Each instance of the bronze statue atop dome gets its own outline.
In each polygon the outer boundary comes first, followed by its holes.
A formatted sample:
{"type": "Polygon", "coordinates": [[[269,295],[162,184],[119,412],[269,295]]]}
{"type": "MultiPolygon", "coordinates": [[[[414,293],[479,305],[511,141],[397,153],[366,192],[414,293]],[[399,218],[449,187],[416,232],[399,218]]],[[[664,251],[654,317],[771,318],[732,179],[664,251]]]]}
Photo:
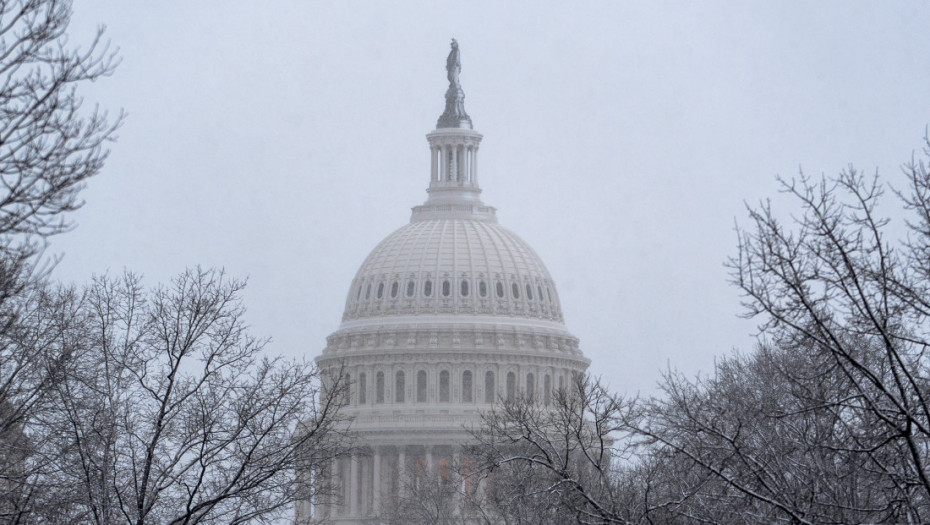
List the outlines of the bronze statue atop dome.
{"type": "Polygon", "coordinates": [[[447,58],[446,68],[449,87],[445,95],[446,101],[445,111],[440,117],[437,123],[437,128],[465,128],[472,129],[472,121],[465,111],[464,106],[464,92],[459,81],[459,76],[461,69],[459,46],[456,40],[452,39],[450,52],[447,58]]]}

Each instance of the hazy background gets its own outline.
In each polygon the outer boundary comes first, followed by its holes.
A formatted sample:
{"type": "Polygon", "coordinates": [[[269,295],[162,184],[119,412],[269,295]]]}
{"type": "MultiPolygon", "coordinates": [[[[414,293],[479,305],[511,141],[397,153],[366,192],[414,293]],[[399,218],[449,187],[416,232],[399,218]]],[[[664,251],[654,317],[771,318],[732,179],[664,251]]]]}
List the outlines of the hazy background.
{"type": "Polygon", "coordinates": [[[930,116],[930,5],[925,2],[511,2],[151,2],[75,1],[71,41],[86,43],[99,23],[124,58],[115,75],[84,90],[87,101],[129,113],[104,172],[88,184],[77,230],[54,240],[50,251],[65,255],[55,274],[65,281],[84,282],[96,273],[135,270],[152,286],[195,264],[224,267],[232,275],[250,278],[245,298],[254,332],[274,337],[270,351],[313,358],[338,326],[350,282],[365,256],[381,239],[409,220],[410,207],[425,200],[430,157],[425,136],[444,108],[445,60],[452,36],[460,41],[466,108],[484,138],[478,162],[484,202],[497,207],[501,223],[528,241],[543,258],[558,286],[568,328],[578,337],[594,371],[620,391],[650,391],[667,365],[693,374],[711,369],[714,356],[752,348],[755,322],[740,319],[739,292],[727,283],[726,258],[735,254],[734,221],[745,222],[745,205],[776,194],[775,175],[832,174],[850,164],[897,179],[900,165],[919,153],[930,116]]]}

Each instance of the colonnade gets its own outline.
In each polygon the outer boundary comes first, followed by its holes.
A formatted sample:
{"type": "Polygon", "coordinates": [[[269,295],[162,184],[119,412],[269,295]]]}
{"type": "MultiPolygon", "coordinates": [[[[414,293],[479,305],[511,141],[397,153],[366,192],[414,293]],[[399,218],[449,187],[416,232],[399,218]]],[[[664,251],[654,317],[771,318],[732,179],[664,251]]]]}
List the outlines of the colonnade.
{"type": "Polygon", "coordinates": [[[338,518],[362,518],[379,515],[396,500],[410,495],[421,483],[432,482],[442,478],[451,480],[452,468],[458,465],[460,460],[459,449],[450,445],[388,445],[371,447],[355,455],[334,460],[330,470],[334,482],[335,498],[317,508],[319,517],[338,518]]]}
{"type": "Polygon", "coordinates": [[[431,145],[431,182],[455,182],[477,186],[477,145],[459,144],[448,144],[444,145],[431,145]]]}

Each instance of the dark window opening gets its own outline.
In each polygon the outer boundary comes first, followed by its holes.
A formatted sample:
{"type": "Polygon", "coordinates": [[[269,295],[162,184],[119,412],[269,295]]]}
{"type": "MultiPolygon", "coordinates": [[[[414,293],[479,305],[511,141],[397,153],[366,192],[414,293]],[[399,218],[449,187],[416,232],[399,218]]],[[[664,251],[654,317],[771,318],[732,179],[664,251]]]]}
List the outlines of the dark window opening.
{"type": "Polygon", "coordinates": [[[462,377],[462,402],[472,402],[473,398],[472,389],[472,371],[464,371],[462,377]]]}
{"type": "Polygon", "coordinates": [[[427,373],[421,370],[417,374],[417,393],[416,402],[426,402],[427,396],[427,373]]]}
{"type": "Polygon", "coordinates": [[[358,387],[359,396],[358,403],[361,405],[367,404],[367,377],[365,373],[360,373],[358,377],[359,386],[358,387]]]}
{"type": "Polygon", "coordinates": [[[399,403],[403,403],[405,400],[405,377],[403,371],[399,371],[396,373],[395,384],[395,402],[399,403]]]}
{"type": "Polygon", "coordinates": [[[439,402],[450,402],[450,375],[448,371],[444,370],[440,372],[439,379],[439,402]]]}

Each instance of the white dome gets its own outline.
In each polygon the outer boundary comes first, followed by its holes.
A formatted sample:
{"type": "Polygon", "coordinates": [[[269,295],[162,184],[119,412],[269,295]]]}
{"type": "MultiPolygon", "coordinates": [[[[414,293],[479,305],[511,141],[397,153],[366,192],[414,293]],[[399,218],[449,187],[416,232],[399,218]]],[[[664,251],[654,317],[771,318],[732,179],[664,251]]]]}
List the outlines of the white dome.
{"type": "MultiPolygon", "coordinates": [[[[345,377],[350,385],[341,414],[348,419],[366,453],[335,460],[331,473],[340,492],[334,499],[316,506],[321,516],[339,525],[374,523],[392,505],[411,478],[411,465],[420,465],[433,476],[439,474],[438,464],[451,464],[471,437],[467,429],[481,424],[482,413],[501,401],[526,396],[547,407],[558,392],[568,387],[574,375],[584,373],[590,362],[581,352],[578,339],[566,330],[554,283],[540,258],[522,239],[496,223],[495,208],[482,204],[477,177],[477,153],[482,136],[472,129],[471,118],[464,112],[464,93],[458,83],[458,48],[454,40],[447,64],[450,87],[446,94],[446,109],[433,132],[426,135],[430,146],[430,178],[427,202],[413,208],[411,221],[381,241],[363,262],[350,287],[340,328],[328,336],[326,346],[316,360],[325,378],[345,377]]],[[[309,501],[298,507],[298,521],[312,513],[309,501]]]]}
{"type": "Polygon", "coordinates": [[[353,281],[348,295],[343,321],[372,317],[419,314],[473,314],[533,318],[562,322],[562,315],[554,284],[539,256],[519,237],[493,221],[458,218],[433,218],[419,219],[415,216],[413,222],[397,230],[382,241],[363,262],[353,281]]]}

